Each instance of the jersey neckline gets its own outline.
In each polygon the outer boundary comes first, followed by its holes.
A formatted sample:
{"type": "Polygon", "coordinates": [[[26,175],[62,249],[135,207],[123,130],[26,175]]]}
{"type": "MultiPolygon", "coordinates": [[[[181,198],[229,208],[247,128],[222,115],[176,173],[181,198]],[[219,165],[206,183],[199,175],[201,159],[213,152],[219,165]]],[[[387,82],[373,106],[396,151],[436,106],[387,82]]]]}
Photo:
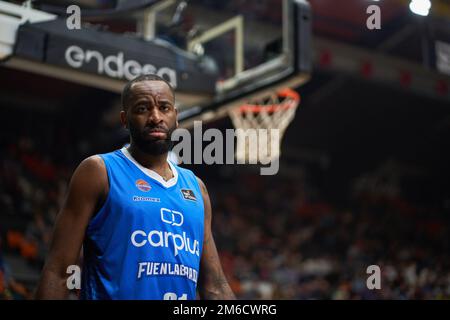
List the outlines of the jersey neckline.
{"type": "Polygon", "coordinates": [[[124,147],[120,149],[120,150],[128,160],[132,162],[136,167],[146,175],[152,179],[156,181],[164,187],[167,188],[171,187],[175,185],[176,185],[178,178],[178,172],[174,165],[168,160],[167,161],[171,169],[174,176],[170,179],[166,181],[159,174],[152,170],[144,167],[140,163],[136,161],[127,149],[128,148],[124,147]]]}

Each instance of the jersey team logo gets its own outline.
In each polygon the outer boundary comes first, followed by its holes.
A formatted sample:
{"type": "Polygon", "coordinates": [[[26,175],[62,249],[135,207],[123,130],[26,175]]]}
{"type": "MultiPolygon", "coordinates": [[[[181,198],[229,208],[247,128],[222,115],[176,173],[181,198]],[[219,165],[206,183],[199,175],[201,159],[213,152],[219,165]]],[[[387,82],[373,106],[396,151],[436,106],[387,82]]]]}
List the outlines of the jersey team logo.
{"type": "Polygon", "coordinates": [[[138,179],[135,184],[138,189],[144,192],[148,192],[151,188],[151,187],[148,182],[144,181],[146,180],[138,179]]]}
{"type": "Polygon", "coordinates": [[[161,220],[164,222],[174,226],[180,226],[184,223],[184,218],[182,213],[177,211],[164,208],[161,208],[160,213],[161,211],[161,220]]]}

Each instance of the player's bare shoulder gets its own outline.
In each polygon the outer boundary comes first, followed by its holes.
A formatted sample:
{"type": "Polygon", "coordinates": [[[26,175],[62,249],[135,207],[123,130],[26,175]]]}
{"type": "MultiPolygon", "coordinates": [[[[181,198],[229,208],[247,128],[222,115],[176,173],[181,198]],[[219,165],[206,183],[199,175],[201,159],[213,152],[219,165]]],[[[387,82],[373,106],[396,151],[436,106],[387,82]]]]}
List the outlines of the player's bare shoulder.
{"type": "Polygon", "coordinates": [[[202,195],[205,201],[205,198],[209,198],[209,196],[207,188],[204,182],[197,176],[196,177],[196,178],[200,187],[200,189],[202,193],[202,195]]]}
{"type": "Polygon", "coordinates": [[[102,158],[98,155],[93,155],[84,159],[80,164],[77,169],[77,170],[81,170],[84,172],[91,171],[96,172],[101,175],[103,174],[106,175],[106,169],[105,164],[102,158]]]}
{"type": "Polygon", "coordinates": [[[90,192],[95,194],[99,196],[104,196],[108,191],[108,179],[106,167],[104,162],[102,158],[98,155],[93,155],[83,160],[76,169],[72,176],[71,183],[71,189],[74,189],[82,193],[85,192],[90,192]]]}
{"type": "Polygon", "coordinates": [[[205,220],[208,221],[211,219],[212,210],[211,208],[211,204],[209,196],[208,191],[205,184],[204,183],[200,178],[196,176],[196,178],[200,187],[205,207],[205,212],[204,210],[205,216],[205,220]]]}

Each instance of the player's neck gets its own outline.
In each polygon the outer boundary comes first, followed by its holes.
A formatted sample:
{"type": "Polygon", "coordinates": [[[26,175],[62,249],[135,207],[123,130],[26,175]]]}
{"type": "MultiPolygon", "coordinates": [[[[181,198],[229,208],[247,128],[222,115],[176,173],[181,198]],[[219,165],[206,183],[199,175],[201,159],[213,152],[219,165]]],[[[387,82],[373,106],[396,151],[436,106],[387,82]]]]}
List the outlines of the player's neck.
{"type": "Polygon", "coordinates": [[[144,167],[154,171],[167,180],[174,176],[167,161],[168,154],[166,153],[159,155],[152,155],[144,152],[135,146],[131,144],[127,149],[131,155],[138,163],[144,167]]]}

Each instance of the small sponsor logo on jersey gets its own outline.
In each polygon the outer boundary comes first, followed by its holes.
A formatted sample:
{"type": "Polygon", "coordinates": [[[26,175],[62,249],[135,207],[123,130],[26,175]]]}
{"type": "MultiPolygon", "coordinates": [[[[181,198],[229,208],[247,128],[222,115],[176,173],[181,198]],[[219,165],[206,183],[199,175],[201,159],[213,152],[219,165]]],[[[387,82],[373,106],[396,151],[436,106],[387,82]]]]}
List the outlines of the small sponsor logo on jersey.
{"type": "Polygon", "coordinates": [[[184,199],[188,200],[195,201],[197,200],[195,195],[193,191],[189,189],[181,189],[181,192],[184,199]]]}
{"type": "Polygon", "coordinates": [[[138,202],[159,202],[157,203],[161,202],[160,199],[160,198],[149,197],[137,196],[133,196],[133,201],[138,202]]]}
{"type": "Polygon", "coordinates": [[[146,180],[138,179],[135,184],[138,189],[144,192],[146,192],[150,191],[151,187],[148,182],[144,181],[146,180]]]}

